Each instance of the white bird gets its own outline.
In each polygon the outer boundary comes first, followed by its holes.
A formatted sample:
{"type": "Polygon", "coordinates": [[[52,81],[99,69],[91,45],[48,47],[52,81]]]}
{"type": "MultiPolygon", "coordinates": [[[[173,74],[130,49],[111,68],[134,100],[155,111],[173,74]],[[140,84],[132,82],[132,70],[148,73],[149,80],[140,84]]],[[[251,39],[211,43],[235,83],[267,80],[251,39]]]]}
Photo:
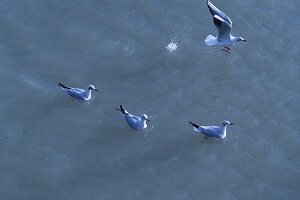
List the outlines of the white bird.
{"type": "Polygon", "coordinates": [[[146,121],[150,122],[146,114],[142,114],[141,117],[140,117],[133,115],[132,115],[125,110],[122,105],[120,105],[120,109],[117,108],[115,109],[121,111],[122,114],[129,126],[134,129],[139,130],[147,128],[147,124],[146,121]]]}
{"type": "Polygon", "coordinates": [[[235,37],[231,35],[232,27],[232,22],[229,17],[217,8],[209,1],[207,0],[207,2],[206,2],[211,13],[212,14],[214,23],[218,30],[218,33],[217,38],[211,35],[208,35],[205,40],[206,45],[211,46],[216,45],[225,46],[221,50],[226,52],[230,54],[230,48],[227,46],[231,46],[233,45],[237,42],[242,41],[247,42],[246,40],[241,37],[235,37]]]}
{"type": "Polygon", "coordinates": [[[95,87],[94,85],[89,85],[85,90],[78,88],[74,88],[67,86],[63,85],[62,83],[58,83],[59,87],[60,85],[63,91],[64,91],[72,97],[80,100],[84,100],[86,101],[91,99],[91,94],[92,90],[97,91],[98,91],[95,87]]]}
{"type": "Polygon", "coordinates": [[[229,125],[233,125],[233,124],[226,120],[224,120],[221,125],[222,126],[200,126],[196,124],[189,121],[190,124],[193,125],[195,131],[199,132],[205,135],[205,139],[208,139],[206,138],[210,137],[218,139],[224,139],[226,136],[226,127],[229,125]]]}

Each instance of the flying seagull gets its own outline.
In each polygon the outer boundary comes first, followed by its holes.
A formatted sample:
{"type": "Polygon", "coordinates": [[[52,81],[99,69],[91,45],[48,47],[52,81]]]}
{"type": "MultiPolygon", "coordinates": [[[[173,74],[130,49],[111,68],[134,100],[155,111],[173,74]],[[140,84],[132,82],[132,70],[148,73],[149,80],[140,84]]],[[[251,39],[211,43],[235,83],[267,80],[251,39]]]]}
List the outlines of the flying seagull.
{"type": "Polygon", "coordinates": [[[241,37],[235,37],[231,35],[232,27],[232,22],[228,16],[217,8],[209,1],[207,0],[207,2],[206,2],[211,14],[212,14],[214,23],[218,30],[218,34],[217,37],[211,36],[213,35],[208,35],[205,40],[206,45],[210,46],[219,45],[225,47],[221,49],[221,50],[226,52],[230,54],[230,48],[227,46],[231,46],[233,45],[237,42],[242,41],[247,42],[246,40],[241,37]]]}
{"type": "Polygon", "coordinates": [[[142,114],[141,117],[140,117],[133,115],[132,115],[125,110],[122,105],[120,105],[120,109],[118,108],[115,109],[121,111],[122,114],[129,126],[134,129],[139,130],[147,128],[147,124],[146,121],[150,122],[146,114],[142,114]]]}
{"type": "Polygon", "coordinates": [[[98,91],[95,87],[94,85],[89,85],[85,90],[78,88],[74,88],[67,86],[66,86],[59,82],[58,84],[62,89],[64,91],[72,97],[80,100],[84,100],[86,101],[91,99],[91,94],[92,90],[97,91],[98,91]]]}
{"type": "Polygon", "coordinates": [[[224,139],[226,136],[226,127],[229,125],[233,125],[233,124],[226,120],[224,120],[221,125],[222,126],[200,126],[196,124],[189,121],[189,123],[193,126],[195,131],[199,132],[205,135],[205,139],[208,139],[206,138],[210,137],[218,139],[224,139]]]}

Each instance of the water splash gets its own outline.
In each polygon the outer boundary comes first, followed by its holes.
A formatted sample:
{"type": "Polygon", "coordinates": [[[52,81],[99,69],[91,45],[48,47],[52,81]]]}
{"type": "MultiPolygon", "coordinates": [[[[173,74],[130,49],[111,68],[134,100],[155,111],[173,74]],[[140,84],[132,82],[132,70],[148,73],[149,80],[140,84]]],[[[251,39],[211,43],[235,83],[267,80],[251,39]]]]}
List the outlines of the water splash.
{"type": "Polygon", "coordinates": [[[178,47],[177,44],[178,43],[170,42],[166,47],[166,49],[170,51],[171,52],[175,51],[178,47]]]}
{"type": "Polygon", "coordinates": [[[174,37],[173,35],[170,39],[170,43],[166,46],[166,49],[170,52],[171,52],[175,51],[178,47],[178,43],[176,41],[176,33],[174,37]]]}

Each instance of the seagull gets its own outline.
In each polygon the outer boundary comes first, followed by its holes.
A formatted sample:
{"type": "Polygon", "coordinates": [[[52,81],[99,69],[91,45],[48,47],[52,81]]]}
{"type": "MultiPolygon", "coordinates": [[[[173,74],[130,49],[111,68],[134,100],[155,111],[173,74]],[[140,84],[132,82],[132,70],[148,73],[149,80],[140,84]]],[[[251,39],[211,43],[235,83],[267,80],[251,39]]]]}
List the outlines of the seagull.
{"type": "Polygon", "coordinates": [[[242,41],[247,42],[246,40],[241,37],[235,37],[231,35],[232,27],[232,22],[228,16],[217,8],[209,1],[207,0],[207,2],[206,2],[211,14],[212,14],[214,23],[218,30],[218,33],[217,38],[211,35],[208,35],[205,40],[206,45],[211,46],[217,45],[224,46],[221,50],[226,52],[230,54],[230,50],[232,50],[227,46],[231,46],[233,45],[237,42],[242,41]]]}
{"type": "Polygon", "coordinates": [[[80,100],[84,100],[87,101],[91,99],[91,90],[98,91],[95,87],[94,85],[89,85],[85,90],[78,88],[74,88],[67,86],[66,86],[59,82],[58,84],[62,89],[64,91],[72,97],[80,100]]]}
{"type": "Polygon", "coordinates": [[[133,115],[132,115],[125,110],[122,105],[120,105],[120,109],[118,108],[115,109],[121,111],[122,114],[129,126],[134,129],[139,130],[147,128],[147,124],[146,121],[150,122],[146,114],[142,114],[141,117],[140,117],[133,115]]]}
{"type": "Polygon", "coordinates": [[[196,124],[189,121],[189,123],[193,126],[195,131],[199,132],[205,135],[205,139],[209,139],[207,138],[210,137],[218,139],[224,139],[226,136],[226,127],[229,125],[233,125],[233,124],[226,120],[224,120],[221,125],[222,126],[200,126],[196,124]]]}

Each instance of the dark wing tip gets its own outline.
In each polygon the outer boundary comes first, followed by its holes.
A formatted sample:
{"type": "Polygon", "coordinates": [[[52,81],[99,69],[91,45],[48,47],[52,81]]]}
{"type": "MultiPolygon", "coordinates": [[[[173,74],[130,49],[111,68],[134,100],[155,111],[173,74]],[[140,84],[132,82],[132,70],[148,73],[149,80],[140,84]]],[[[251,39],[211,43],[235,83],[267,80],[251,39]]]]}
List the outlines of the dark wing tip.
{"type": "Polygon", "coordinates": [[[123,105],[120,105],[120,109],[118,108],[114,108],[117,110],[122,112],[122,114],[124,110],[122,106],[123,105]]]}
{"type": "Polygon", "coordinates": [[[63,88],[70,89],[71,90],[73,88],[63,85],[62,83],[58,82],[58,86],[61,86],[63,88]]]}
{"type": "Polygon", "coordinates": [[[118,108],[115,109],[118,110],[122,112],[122,114],[127,114],[128,116],[128,112],[124,109],[122,105],[120,105],[120,109],[118,108]]]}
{"type": "Polygon", "coordinates": [[[125,114],[125,110],[121,104],[120,106],[121,111],[124,115],[125,114]]]}
{"type": "Polygon", "coordinates": [[[198,125],[193,123],[189,121],[190,124],[197,128],[199,128],[199,126],[198,125]]]}
{"type": "Polygon", "coordinates": [[[207,0],[206,3],[209,9],[210,13],[214,16],[214,14],[209,4],[210,2],[207,0]]]}

